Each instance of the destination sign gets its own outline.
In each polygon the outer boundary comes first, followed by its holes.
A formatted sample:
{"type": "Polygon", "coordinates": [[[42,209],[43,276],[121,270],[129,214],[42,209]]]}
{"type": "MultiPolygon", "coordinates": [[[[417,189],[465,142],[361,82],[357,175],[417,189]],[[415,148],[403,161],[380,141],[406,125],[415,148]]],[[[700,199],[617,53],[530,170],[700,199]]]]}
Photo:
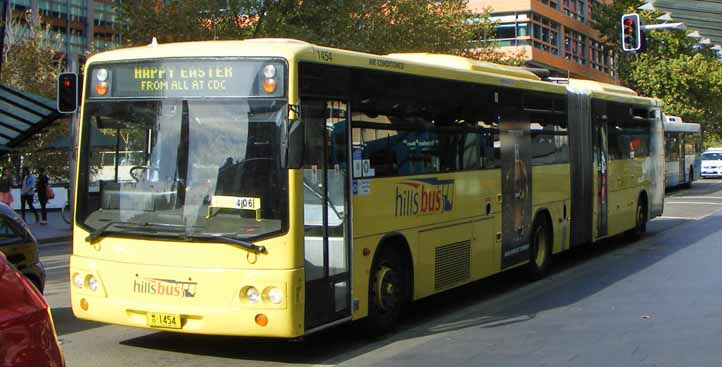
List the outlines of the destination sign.
{"type": "Polygon", "coordinates": [[[237,97],[260,96],[282,96],[285,90],[284,86],[285,68],[284,64],[278,60],[258,61],[227,61],[214,59],[214,60],[168,60],[148,62],[96,65],[91,70],[92,80],[90,98],[165,97],[237,97]],[[276,72],[273,78],[277,89],[270,93],[264,91],[263,84],[266,77],[263,72],[264,67],[270,64],[275,67],[276,72]],[[105,84],[98,88],[98,84],[105,84]]]}

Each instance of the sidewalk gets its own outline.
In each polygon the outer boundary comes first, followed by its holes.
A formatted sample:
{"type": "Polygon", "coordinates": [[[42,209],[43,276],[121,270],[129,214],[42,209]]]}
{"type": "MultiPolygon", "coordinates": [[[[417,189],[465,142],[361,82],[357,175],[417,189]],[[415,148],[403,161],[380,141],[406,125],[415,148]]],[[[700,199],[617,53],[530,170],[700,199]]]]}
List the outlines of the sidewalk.
{"type": "Polygon", "coordinates": [[[26,222],[29,226],[31,231],[36,238],[39,244],[50,243],[65,241],[70,241],[72,237],[71,225],[66,223],[62,218],[59,209],[54,211],[48,211],[48,224],[44,225],[36,223],[32,212],[26,212],[26,222]]]}

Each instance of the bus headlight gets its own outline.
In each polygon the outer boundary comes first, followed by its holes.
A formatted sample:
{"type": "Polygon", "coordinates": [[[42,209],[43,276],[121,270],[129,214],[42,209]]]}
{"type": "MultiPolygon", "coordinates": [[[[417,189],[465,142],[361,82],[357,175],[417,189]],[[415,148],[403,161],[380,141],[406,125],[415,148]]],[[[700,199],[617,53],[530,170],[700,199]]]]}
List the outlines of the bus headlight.
{"type": "Polygon", "coordinates": [[[90,275],[87,282],[89,289],[93,291],[94,292],[98,290],[99,285],[98,281],[94,276],[90,275]]]}
{"type": "Polygon", "coordinates": [[[257,289],[251,286],[250,286],[246,288],[245,292],[245,296],[247,300],[251,303],[255,304],[259,302],[261,297],[257,289]]]}
{"type": "Polygon", "coordinates": [[[277,288],[273,287],[269,287],[271,288],[268,288],[266,293],[269,301],[274,304],[279,304],[282,302],[283,298],[283,294],[281,290],[277,288]]]}
{"type": "Polygon", "coordinates": [[[75,273],[72,278],[73,280],[73,284],[78,288],[83,288],[84,282],[84,280],[80,273],[75,273]]]}
{"type": "Polygon", "coordinates": [[[97,80],[101,82],[105,82],[107,80],[108,76],[108,70],[106,69],[98,69],[96,75],[97,80]]]}
{"type": "Polygon", "coordinates": [[[263,69],[263,74],[265,78],[270,79],[274,78],[276,75],[276,68],[274,65],[268,64],[270,65],[266,65],[263,69]]]}

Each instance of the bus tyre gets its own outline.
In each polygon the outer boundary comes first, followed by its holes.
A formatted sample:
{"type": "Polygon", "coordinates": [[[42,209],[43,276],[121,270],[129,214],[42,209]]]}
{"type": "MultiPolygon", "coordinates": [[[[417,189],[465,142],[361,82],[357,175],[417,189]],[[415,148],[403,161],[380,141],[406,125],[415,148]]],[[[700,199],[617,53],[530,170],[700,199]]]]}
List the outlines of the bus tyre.
{"type": "Polygon", "coordinates": [[[543,278],[546,274],[550,265],[552,253],[552,242],[551,229],[543,216],[538,216],[534,222],[531,234],[530,247],[530,261],[528,267],[528,275],[530,280],[534,281],[543,278]]]}
{"type": "Polygon", "coordinates": [[[647,217],[647,211],[646,202],[643,200],[639,200],[638,203],[635,216],[635,227],[627,232],[627,237],[631,240],[639,240],[646,231],[647,217]]]}
{"type": "Polygon", "coordinates": [[[393,249],[386,247],[374,261],[370,274],[368,296],[368,316],[362,321],[362,326],[368,336],[375,337],[385,334],[392,330],[399,317],[402,306],[408,298],[408,271],[401,255],[393,249]]]}

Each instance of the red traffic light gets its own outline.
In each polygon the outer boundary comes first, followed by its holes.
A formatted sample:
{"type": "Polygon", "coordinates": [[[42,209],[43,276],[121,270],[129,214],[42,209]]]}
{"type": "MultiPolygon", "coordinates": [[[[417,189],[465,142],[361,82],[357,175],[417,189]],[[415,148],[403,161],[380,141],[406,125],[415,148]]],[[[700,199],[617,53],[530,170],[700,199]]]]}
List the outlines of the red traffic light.
{"type": "Polygon", "coordinates": [[[624,14],[621,19],[621,34],[622,52],[637,52],[642,51],[644,35],[642,31],[641,19],[637,13],[624,14]]]}
{"type": "Polygon", "coordinates": [[[57,90],[57,110],[62,113],[74,113],[77,111],[78,103],[78,74],[65,72],[60,74],[58,77],[57,90]]]}

